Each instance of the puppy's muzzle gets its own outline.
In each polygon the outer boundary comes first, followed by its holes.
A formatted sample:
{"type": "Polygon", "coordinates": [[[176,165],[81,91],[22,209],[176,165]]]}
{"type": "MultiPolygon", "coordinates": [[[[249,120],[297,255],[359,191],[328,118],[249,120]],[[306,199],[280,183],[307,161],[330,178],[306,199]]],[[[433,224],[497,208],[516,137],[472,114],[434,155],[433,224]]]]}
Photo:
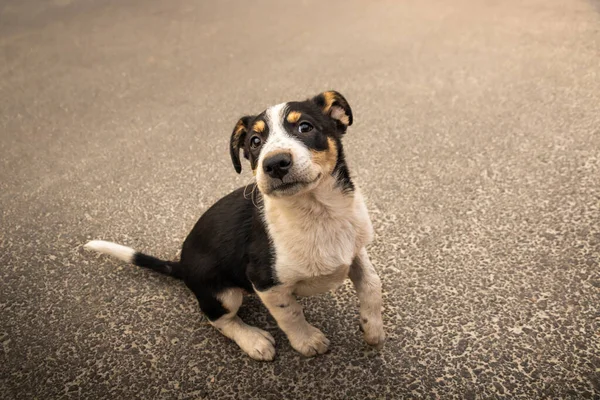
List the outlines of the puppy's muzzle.
{"type": "Polygon", "coordinates": [[[266,174],[272,178],[276,178],[281,179],[289,172],[293,164],[292,155],[287,152],[279,152],[272,155],[268,155],[263,161],[263,169],[266,174]]]}

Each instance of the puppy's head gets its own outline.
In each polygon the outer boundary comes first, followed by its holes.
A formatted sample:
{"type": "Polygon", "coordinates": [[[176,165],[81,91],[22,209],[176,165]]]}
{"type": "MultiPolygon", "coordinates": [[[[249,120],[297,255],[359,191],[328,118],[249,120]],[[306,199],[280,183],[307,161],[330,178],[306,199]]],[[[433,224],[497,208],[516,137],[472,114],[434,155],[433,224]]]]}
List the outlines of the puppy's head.
{"type": "Polygon", "coordinates": [[[255,116],[245,116],[238,121],[231,136],[230,145],[230,152],[233,164],[237,172],[241,172],[239,152],[243,150],[244,157],[248,159],[255,175],[259,189],[265,195],[279,197],[290,196],[312,190],[327,176],[335,174],[336,168],[343,160],[341,137],[352,123],[352,112],[345,98],[336,91],[328,91],[302,102],[289,102],[274,106],[255,116]]]}

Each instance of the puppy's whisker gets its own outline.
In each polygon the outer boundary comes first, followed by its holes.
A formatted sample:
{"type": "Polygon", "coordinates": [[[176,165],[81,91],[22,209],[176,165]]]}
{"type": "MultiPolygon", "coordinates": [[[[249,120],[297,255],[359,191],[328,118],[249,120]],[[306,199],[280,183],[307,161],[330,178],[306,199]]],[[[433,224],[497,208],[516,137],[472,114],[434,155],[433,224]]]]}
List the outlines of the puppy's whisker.
{"type": "MultiPolygon", "coordinates": [[[[243,195],[244,199],[248,199],[246,192],[247,189],[253,182],[249,183],[244,187],[243,195]]],[[[252,195],[253,191],[249,194],[252,195]]]]}
{"type": "MultiPolygon", "coordinates": [[[[248,200],[249,199],[251,200],[253,205],[258,209],[260,209],[259,204],[255,201],[256,199],[256,191],[257,187],[256,183],[249,194],[247,192],[248,187],[254,183],[255,182],[253,182],[246,184],[243,191],[243,195],[244,199],[248,200]]],[[[260,198],[258,203],[262,204],[262,198],[260,198]]]]}
{"type": "MultiPolygon", "coordinates": [[[[259,205],[257,205],[255,201],[256,197],[255,192],[256,194],[256,191],[257,185],[255,185],[251,193],[252,198],[252,202],[254,206],[258,209],[260,209],[259,205]]],[[[259,198],[259,203],[263,204],[262,203],[262,197],[259,198]]]]}

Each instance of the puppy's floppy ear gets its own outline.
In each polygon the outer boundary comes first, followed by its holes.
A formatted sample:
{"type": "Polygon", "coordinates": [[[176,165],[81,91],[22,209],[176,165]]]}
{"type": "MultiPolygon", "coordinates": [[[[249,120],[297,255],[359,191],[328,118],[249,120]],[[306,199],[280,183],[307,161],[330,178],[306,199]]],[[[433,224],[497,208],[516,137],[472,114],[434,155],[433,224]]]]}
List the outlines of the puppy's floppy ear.
{"type": "Polygon", "coordinates": [[[244,143],[245,139],[248,129],[249,123],[253,117],[249,116],[244,116],[239,120],[235,126],[231,135],[230,142],[230,154],[232,162],[237,173],[241,173],[241,165],[240,161],[239,152],[244,143]]]}
{"type": "Polygon", "coordinates": [[[328,91],[315,96],[312,100],[322,111],[326,115],[334,119],[339,129],[344,133],[345,133],[347,127],[353,124],[353,120],[352,111],[346,99],[339,93],[335,91],[328,91]]]}

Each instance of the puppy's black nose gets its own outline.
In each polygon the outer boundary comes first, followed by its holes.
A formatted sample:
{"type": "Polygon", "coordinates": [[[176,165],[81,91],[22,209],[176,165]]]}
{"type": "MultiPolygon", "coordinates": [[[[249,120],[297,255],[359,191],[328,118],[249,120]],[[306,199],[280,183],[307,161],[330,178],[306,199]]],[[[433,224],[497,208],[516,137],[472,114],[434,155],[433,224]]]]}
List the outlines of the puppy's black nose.
{"type": "Polygon", "coordinates": [[[264,172],[273,178],[277,178],[282,179],[288,172],[292,165],[292,159],[291,154],[287,153],[279,153],[267,157],[263,162],[263,166],[264,172]]]}

